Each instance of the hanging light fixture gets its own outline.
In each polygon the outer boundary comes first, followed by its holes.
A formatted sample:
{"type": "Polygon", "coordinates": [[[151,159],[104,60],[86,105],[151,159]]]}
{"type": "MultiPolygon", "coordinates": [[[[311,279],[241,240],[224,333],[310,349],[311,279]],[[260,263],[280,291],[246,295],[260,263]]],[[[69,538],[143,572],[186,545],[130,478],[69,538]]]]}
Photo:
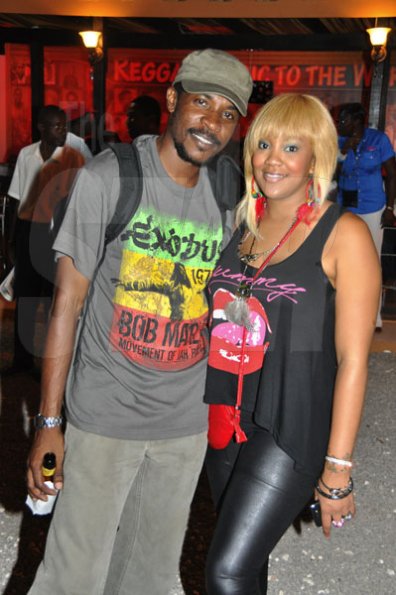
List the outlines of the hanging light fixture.
{"type": "Polygon", "coordinates": [[[372,45],[371,56],[372,60],[377,63],[381,62],[386,59],[387,51],[386,47],[387,41],[387,37],[391,30],[391,28],[387,27],[380,27],[376,26],[366,30],[370,37],[370,41],[372,45]]]}
{"type": "Polygon", "coordinates": [[[102,33],[100,31],[88,30],[79,32],[79,34],[82,38],[84,45],[89,51],[88,56],[91,67],[95,64],[99,62],[103,57],[102,37],[102,33]]]}

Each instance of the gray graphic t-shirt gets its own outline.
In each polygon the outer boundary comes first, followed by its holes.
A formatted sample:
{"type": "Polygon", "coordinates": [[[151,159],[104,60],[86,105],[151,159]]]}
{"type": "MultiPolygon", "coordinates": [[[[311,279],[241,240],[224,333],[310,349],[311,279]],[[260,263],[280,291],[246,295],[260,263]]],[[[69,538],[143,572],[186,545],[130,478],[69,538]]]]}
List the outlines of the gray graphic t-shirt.
{"type": "Polygon", "coordinates": [[[107,246],[101,264],[104,248],[104,230],[114,211],[119,191],[118,167],[115,155],[108,150],[96,157],[79,175],[68,210],[54,245],[59,257],[66,254],[72,258],[77,269],[91,281],[90,295],[80,324],[78,346],[67,384],[66,403],[68,420],[78,428],[110,437],[129,439],[160,439],[194,434],[206,430],[207,407],[202,403],[206,366],[207,340],[207,306],[204,290],[219,257],[223,237],[221,216],[209,184],[206,168],[201,168],[199,180],[195,188],[185,188],[169,178],[159,160],[154,137],[140,137],[138,145],[144,176],[144,191],[139,209],[120,236],[107,246]]]}

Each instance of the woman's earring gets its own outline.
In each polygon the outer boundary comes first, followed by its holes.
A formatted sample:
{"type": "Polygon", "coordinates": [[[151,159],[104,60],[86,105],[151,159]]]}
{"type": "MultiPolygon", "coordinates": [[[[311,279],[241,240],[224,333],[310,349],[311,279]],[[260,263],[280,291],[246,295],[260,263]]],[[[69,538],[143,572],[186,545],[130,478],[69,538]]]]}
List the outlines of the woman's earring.
{"type": "Polygon", "coordinates": [[[255,202],[255,212],[257,225],[264,214],[266,206],[266,198],[258,188],[256,188],[256,183],[254,178],[252,175],[251,188],[251,195],[255,202]]]}
{"type": "Polygon", "coordinates": [[[265,198],[261,192],[257,187],[256,189],[256,184],[254,176],[252,176],[251,183],[251,195],[253,199],[265,198]]]}
{"type": "Polygon", "coordinates": [[[309,176],[308,182],[306,188],[306,203],[309,205],[320,204],[320,186],[318,186],[318,196],[315,196],[314,191],[314,186],[313,177],[309,176]]]}
{"type": "Polygon", "coordinates": [[[255,199],[255,207],[256,223],[258,224],[265,212],[266,206],[266,199],[262,194],[259,198],[255,199]]]}

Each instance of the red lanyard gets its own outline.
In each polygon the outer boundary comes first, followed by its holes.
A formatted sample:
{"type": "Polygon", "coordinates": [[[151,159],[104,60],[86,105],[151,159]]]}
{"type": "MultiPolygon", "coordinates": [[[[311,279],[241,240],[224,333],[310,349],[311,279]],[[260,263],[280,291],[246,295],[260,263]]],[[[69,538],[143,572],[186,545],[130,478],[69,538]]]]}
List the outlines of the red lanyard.
{"type": "MultiPolygon", "coordinates": [[[[240,426],[240,422],[241,408],[243,388],[244,376],[246,339],[248,331],[244,325],[243,330],[242,343],[238,373],[237,396],[235,408],[235,438],[237,443],[243,442],[247,440],[246,436],[240,426]]],[[[268,264],[273,256],[288,239],[304,218],[297,216],[297,218],[279,242],[273,249],[255,273],[249,285],[251,289],[259,276],[268,264]]]]}

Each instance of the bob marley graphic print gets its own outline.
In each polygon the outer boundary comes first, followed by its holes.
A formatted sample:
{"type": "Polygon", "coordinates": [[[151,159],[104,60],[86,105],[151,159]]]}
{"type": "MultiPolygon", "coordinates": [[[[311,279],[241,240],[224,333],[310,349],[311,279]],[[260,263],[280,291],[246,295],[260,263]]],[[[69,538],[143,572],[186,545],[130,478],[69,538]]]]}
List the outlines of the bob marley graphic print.
{"type": "Polygon", "coordinates": [[[121,238],[123,250],[119,276],[113,280],[115,286],[113,323],[111,330],[111,346],[122,353],[128,358],[145,367],[177,370],[192,366],[205,357],[207,350],[207,303],[203,292],[219,256],[222,239],[221,221],[215,227],[202,222],[181,219],[174,215],[162,213],[157,209],[148,206],[140,208],[121,238]]]}

